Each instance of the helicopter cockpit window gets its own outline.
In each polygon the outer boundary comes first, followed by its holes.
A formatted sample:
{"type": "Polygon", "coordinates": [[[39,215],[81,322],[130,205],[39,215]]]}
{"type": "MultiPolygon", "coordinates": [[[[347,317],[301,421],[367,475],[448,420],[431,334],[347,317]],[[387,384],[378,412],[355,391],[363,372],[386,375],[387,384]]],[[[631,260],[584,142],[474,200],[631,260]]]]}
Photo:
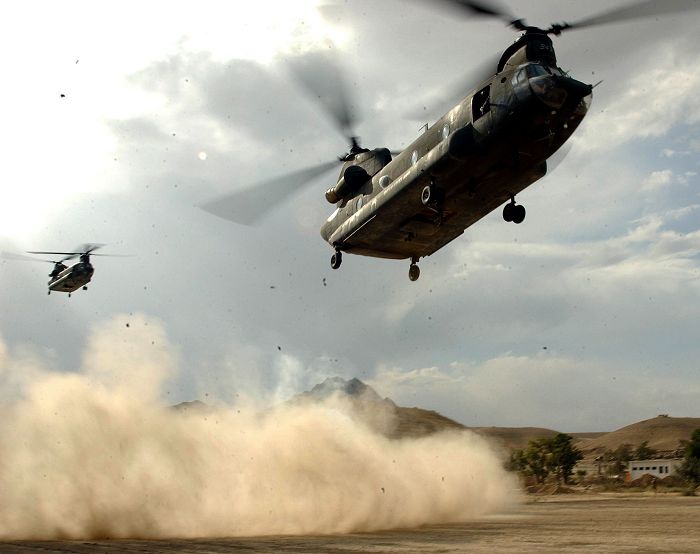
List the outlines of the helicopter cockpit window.
{"type": "Polygon", "coordinates": [[[531,78],[534,77],[550,75],[550,72],[542,66],[538,64],[529,64],[526,66],[527,76],[531,78]]]}

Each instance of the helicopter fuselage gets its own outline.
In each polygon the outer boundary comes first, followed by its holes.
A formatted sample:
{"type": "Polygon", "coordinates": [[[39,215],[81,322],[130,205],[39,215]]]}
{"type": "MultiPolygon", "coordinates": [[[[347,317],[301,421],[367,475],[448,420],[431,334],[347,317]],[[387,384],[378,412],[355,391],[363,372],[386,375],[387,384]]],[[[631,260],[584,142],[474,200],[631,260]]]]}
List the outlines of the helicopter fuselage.
{"type": "Polygon", "coordinates": [[[91,281],[92,276],[94,272],[94,268],[90,262],[81,261],[52,275],[48,285],[49,291],[65,292],[70,293],[84,286],[91,281]]]}
{"type": "Polygon", "coordinates": [[[337,208],[321,228],[321,235],[335,250],[374,257],[417,260],[433,253],[462,234],[464,230],[485,216],[546,174],[547,160],[570,137],[587,113],[592,87],[568,77],[549,59],[532,61],[524,47],[520,51],[513,49],[493,77],[484,82],[429,128],[393,160],[386,149],[378,149],[357,154],[343,166],[338,184],[325,195],[333,201],[333,191],[353,190],[337,201],[337,208]],[[348,168],[354,165],[365,169],[367,180],[353,189],[347,185],[348,176],[357,180],[357,169],[348,174],[348,168]]]}

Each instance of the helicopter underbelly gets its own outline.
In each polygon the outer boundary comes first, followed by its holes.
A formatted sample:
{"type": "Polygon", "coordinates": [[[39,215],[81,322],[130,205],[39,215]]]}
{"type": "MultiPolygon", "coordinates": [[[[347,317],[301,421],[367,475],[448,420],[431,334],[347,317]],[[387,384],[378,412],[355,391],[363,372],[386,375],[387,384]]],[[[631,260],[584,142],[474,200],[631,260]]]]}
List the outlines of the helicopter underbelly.
{"type": "Polygon", "coordinates": [[[343,243],[343,250],[355,254],[384,258],[401,259],[428,256],[459,236],[468,228],[515,195],[546,174],[546,162],[526,171],[501,171],[486,177],[473,187],[461,186],[445,201],[441,220],[437,219],[435,211],[421,204],[421,190],[430,183],[430,177],[426,175],[417,179],[399,195],[382,206],[382,210],[350,234],[343,243]],[[420,210],[415,213],[415,206],[420,206],[420,210]],[[413,208],[414,214],[406,218],[413,208]]]}

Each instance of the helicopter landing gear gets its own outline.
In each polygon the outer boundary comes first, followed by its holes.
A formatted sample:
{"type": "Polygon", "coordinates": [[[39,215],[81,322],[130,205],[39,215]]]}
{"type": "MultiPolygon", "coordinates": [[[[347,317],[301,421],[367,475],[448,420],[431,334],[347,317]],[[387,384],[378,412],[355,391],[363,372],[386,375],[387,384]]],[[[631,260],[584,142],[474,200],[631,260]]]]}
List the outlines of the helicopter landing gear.
{"type": "Polygon", "coordinates": [[[72,293],[69,292],[68,294],[68,298],[70,298],[72,293]]]}
{"type": "Polygon", "coordinates": [[[411,264],[409,268],[409,273],[408,273],[410,281],[415,281],[419,279],[420,273],[420,269],[417,264],[418,260],[417,256],[411,259],[411,264]]]}
{"type": "Polygon", "coordinates": [[[332,256],[331,259],[331,266],[333,270],[337,269],[341,266],[342,260],[342,255],[341,251],[337,250],[336,251],[332,256]]]}
{"type": "Polygon", "coordinates": [[[82,289],[83,290],[85,291],[89,289],[88,288],[87,286],[83,286],[82,289]]]}
{"type": "Polygon", "coordinates": [[[512,222],[518,224],[522,223],[524,220],[526,215],[526,211],[524,206],[516,204],[514,197],[511,197],[511,201],[503,207],[503,219],[507,222],[512,222]]]}
{"type": "Polygon", "coordinates": [[[50,289],[47,293],[47,295],[50,295],[51,293],[50,289]]]}

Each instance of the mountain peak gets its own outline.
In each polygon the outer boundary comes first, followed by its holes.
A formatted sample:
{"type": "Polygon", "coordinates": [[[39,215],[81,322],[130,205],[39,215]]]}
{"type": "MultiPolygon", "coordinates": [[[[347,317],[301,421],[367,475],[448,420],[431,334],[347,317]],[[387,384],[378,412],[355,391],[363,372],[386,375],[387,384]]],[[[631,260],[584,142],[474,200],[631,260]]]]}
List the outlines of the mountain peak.
{"type": "Polygon", "coordinates": [[[307,394],[319,398],[324,398],[339,393],[352,397],[368,397],[367,399],[381,401],[381,397],[377,394],[375,390],[358,379],[354,378],[347,380],[338,376],[327,378],[321,383],[314,386],[307,394]]]}

